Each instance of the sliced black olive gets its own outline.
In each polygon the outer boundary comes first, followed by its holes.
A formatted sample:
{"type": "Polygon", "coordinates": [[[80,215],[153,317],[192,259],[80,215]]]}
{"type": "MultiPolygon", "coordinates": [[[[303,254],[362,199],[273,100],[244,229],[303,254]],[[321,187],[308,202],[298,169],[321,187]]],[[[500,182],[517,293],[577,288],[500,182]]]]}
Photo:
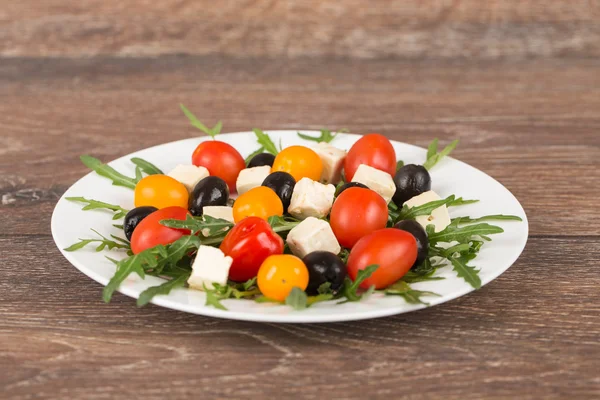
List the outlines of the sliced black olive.
{"type": "Polygon", "coordinates": [[[396,186],[396,191],[393,197],[393,201],[398,207],[402,207],[405,201],[430,190],[431,190],[431,178],[427,170],[423,166],[419,165],[410,164],[404,166],[397,171],[394,178],[394,182],[396,186]]]}
{"type": "Polygon", "coordinates": [[[352,187],[358,187],[362,188],[369,189],[367,186],[361,183],[357,182],[348,182],[343,185],[337,190],[335,195],[336,197],[338,196],[345,190],[352,187]]]}
{"type": "Polygon", "coordinates": [[[291,199],[292,195],[296,182],[292,175],[288,173],[279,171],[269,174],[265,179],[261,185],[267,187],[274,191],[281,200],[283,204],[284,212],[287,212],[291,199]]]}
{"type": "Polygon", "coordinates": [[[407,231],[415,237],[417,243],[417,247],[418,251],[417,258],[413,266],[414,267],[421,265],[428,255],[429,247],[429,242],[427,234],[425,230],[419,223],[414,220],[404,220],[397,223],[394,227],[401,230],[407,231]]]}
{"type": "Polygon", "coordinates": [[[330,288],[335,294],[342,288],[347,272],[346,266],[342,260],[336,255],[330,252],[322,251],[315,251],[305,256],[303,260],[309,272],[309,282],[305,292],[309,295],[317,295],[320,286],[328,282],[330,283],[330,288]]]}
{"type": "Polygon", "coordinates": [[[197,216],[202,216],[204,206],[226,206],[229,198],[229,190],[225,181],[219,177],[213,176],[209,176],[198,182],[191,193],[189,210],[192,215],[197,216]]]}
{"type": "Polygon", "coordinates": [[[253,157],[248,164],[248,168],[256,167],[261,166],[272,166],[276,157],[272,154],[268,153],[260,153],[253,157]]]}
{"type": "Polygon", "coordinates": [[[127,239],[130,240],[134,230],[140,222],[150,214],[158,210],[156,207],[150,206],[142,206],[133,209],[128,212],[125,217],[123,227],[124,232],[127,239]]]}

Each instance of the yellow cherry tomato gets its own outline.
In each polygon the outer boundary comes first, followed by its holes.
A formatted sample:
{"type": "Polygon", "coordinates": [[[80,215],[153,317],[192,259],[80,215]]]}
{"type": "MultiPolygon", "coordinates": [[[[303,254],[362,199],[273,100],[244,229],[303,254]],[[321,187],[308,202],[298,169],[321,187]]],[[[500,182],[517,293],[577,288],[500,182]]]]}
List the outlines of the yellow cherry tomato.
{"type": "Polygon", "coordinates": [[[153,206],[159,209],[174,206],[178,206],[187,209],[189,195],[185,186],[174,178],[164,175],[150,175],[140,180],[135,187],[134,200],[135,207],[146,206],[153,206]]]}
{"type": "Polygon", "coordinates": [[[297,287],[304,291],[308,285],[309,279],[309,273],[307,268],[301,259],[295,256],[283,254],[285,255],[273,255],[268,257],[262,264],[258,272],[257,279],[257,284],[259,289],[263,295],[271,299],[279,301],[284,301],[294,287],[297,287]]]}
{"type": "Polygon", "coordinates": [[[283,215],[283,205],[281,200],[273,190],[267,187],[260,186],[254,188],[239,196],[235,201],[233,207],[233,212],[234,222],[237,223],[247,217],[255,216],[265,220],[274,215],[281,216],[283,215]]]}
{"type": "Polygon", "coordinates": [[[322,161],[318,154],[309,148],[302,146],[291,146],[282,150],[276,157],[273,164],[271,172],[283,171],[292,175],[297,182],[301,179],[305,177],[309,178],[315,181],[319,181],[322,173],[323,167],[322,161]]]}

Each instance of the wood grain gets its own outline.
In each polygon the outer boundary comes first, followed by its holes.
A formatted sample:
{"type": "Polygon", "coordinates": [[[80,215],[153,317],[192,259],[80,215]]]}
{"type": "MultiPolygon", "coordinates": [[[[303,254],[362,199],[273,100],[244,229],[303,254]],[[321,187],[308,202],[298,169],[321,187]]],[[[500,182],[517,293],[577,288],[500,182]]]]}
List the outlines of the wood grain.
{"type": "Polygon", "coordinates": [[[333,57],[435,59],[490,59],[546,57],[596,57],[600,55],[600,3],[595,0],[550,0],[542,2],[534,0],[427,0],[423,1],[383,0],[372,2],[357,0],[222,0],[216,3],[212,0],[164,0],[157,2],[142,0],[85,0],[74,3],[57,0],[21,0],[3,4],[0,14],[0,55],[10,57],[21,56],[81,56],[114,55],[127,56],[177,54],[206,55],[218,54],[239,57],[333,57]]]}
{"type": "Polygon", "coordinates": [[[585,399],[600,399],[600,225],[596,223],[600,201],[600,3],[596,1],[441,0],[407,1],[242,0],[238,1],[176,0],[148,1],[83,0],[78,2],[20,0],[0,5],[0,317],[0,399],[228,398],[585,399]],[[462,140],[454,156],[490,174],[508,187],[523,204],[530,220],[530,239],[523,255],[511,269],[481,290],[448,303],[414,313],[361,322],[299,325],[257,324],[199,317],[152,306],[136,308],[133,300],[117,294],[109,305],[101,302],[101,287],[75,270],[58,252],[49,233],[51,212],[59,196],[86,171],[77,158],[86,152],[107,161],[142,148],[197,135],[177,109],[181,101],[207,122],[224,121],[226,130],[345,128],[357,133],[380,132],[393,139],[424,146],[433,138],[462,140]]]}

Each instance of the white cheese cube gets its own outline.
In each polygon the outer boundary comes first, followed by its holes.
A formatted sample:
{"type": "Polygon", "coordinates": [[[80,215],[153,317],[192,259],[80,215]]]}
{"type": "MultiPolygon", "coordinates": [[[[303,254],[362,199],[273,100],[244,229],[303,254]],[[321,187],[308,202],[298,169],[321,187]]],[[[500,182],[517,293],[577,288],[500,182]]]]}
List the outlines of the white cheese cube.
{"type": "Polygon", "coordinates": [[[209,246],[201,245],[199,249],[192,265],[192,273],[187,282],[192,289],[203,290],[205,285],[208,290],[214,289],[213,282],[224,286],[227,282],[230,267],[233,261],[231,257],[225,255],[220,249],[209,246]]]}
{"type": "Polygon", "coordinates": [[[396,189],[392,176],[385,172],[364,164],[361,164],[356,171],[352,180],[352,182],[358,182],[364,184],[370,189],[381,195],[388,204],[395,193],[396,189]]]}
{"type": "Polygon", "coordinates": [[[346,155],[346,151],[337,148],[325,142],[321,142],[316,145],[313,150],[318,154],[322,161],[323,165],[323,171],[321,177],[321,182],[325,184],[337,184],[341,179],[341,173],[346,155]]]}
{"type": "Polygon", "coordinates": [[[288,234],[286,241],[290,248],[293,254],[301,258],[314,251],[326,251],[337,254],[342,250],[328,222],[314,217],[309,217],[292,229],[288,234]]]}
{"type": "MultiPolygon", "coordinates": [[[[435,232],[439,232],[446,228],[451,222],[448,210],[446,204],[432,211],[431,215],[419,216],[414,219],[424,228],[428,225],[434,225],[435,229],[435,232]]],[[[406,201],[404,204],[410,208],[422,205],[434,201],[441,200],[440,196],[433,191],[427,191],[406,201]]]]}
{"type": "Polygon", "coordinates": [[[268,166],[262,166],[250,168],[243,169],[239,174],[236,182],[236,186],[238,194],[240,195],[246,192],[255,187],[261,186],[266,177],[271,173],[271,167],[267,165],[268,166]]]}
{"type": "Polygon", "coordinates": [[[198,182],[205,178],[209,176],[209,172],[206,168],[201,166],[187,165],[177,165],[173,170],[168,173],[168,177],[169,176],[177,180],[183,184],[187,189],[191,193],[198,182]]]}
{"type": "Polygon", "coordinates": [[[203,215],[226,220],[234,224],[233,213],[233,208],[228,206],[204,206],[203,209],[203,215]]]}
{"type": "Polygon", "coordinates": [[[332,184],[325,185],[307,178],[303,178],[295,184],[288,211],[291,215],[299,219],[305,219],[309,217],[321,218],[327,216],[331,210],[334,199],[335,192],[335,188],[332,184]]]}

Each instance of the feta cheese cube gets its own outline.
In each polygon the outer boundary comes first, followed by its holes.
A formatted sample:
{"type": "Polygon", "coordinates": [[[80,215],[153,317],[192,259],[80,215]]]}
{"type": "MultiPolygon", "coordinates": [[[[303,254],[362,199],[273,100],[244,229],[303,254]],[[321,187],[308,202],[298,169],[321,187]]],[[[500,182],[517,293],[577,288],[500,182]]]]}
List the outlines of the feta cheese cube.
{"type": "Polygon", "coordinates": [[[220,249],[209,246],[201,245],[199,249],[192,265],[192,273],[187,282],[192,289],[203,290],[205,285],[208,290],[214,289],[213,282],[224,286],[227,282],[230,267],[233,261],[231,257],[225,255],[220,249]]]}
{"type": "Polygon", "coordinates": [[[385,172],[364,164],[361,164],[356,171],[352,180],[352,182],[358,182],[364,184],[370,189],[381,195],[388,204],[395,193],[396,189],[392,176],[385,172]]]}
{"type": "Polygon", "coordinates": [[[261,186],[266,177],[271,173],[271,167],[267,165],[268,166],[262,166],[250,168],[243,169],[239,174],[236,182],[236,186],[238,194],[240,195],[246,192],[255,187],[261,186]]]}
{"type": "Polygon", "coordinates": [[[232,223],[234,223],[233,215],[233,211],[232,207],[226,206],[204,206],[203,209],[203,215],[226,220],[232,223]]]}
{"type": "Polygon", "coordinates": [[[191,193],[198,182],[210,175],[208,170],[204,167],[200,166],[188,165],[177,165],[173,170],[168,173],[168,177],[169,176],[177,180],[183,184],[187,189],[191,193]]]}
{"type": "Polygon", "coordinates": [[[321,142],[316,145],[313,150],[318,154],[322,161],[323,165],[323,170],[320,182],[326,184],[337,184],[341,179],[341,173],[346,155],[346,151],[337,148],[325,142],[321,142]]]}
{"type": "Polygon", "coordinates": [[[326,251],[337,254],[342,250],[335,236],[329,223],[326,221],[312,217],[309,217],[292,229],[288,234],[286,241],[290,248],[293,254],[301,258],[314,251],[326,251]]]}
{"type": "Polygon", "coordinates": [[[334,199],[335,192],[335,188],[332,184],[325,185],[307,178],[303,178],[296,183],[293,191],[288,212],[293,216],[299,219],[305,219],[309,217],[314,217],[321,218],[327,216],[331,210],[334,199]]]}
{"type": "MultiPolygon", "coordinates": [[[[432,211],[431,215],[419,216],[414,219],[424,228],[428,225],[434,225],[435,229],[435,232],[439,232],[446,228],[451,222],[448,210],[446,204],[432,211]]],[[[433,191],[427,191],[406,201],[404,204],[410,208],[422,205],[437,200],[441,200],[441,197],[433,191]]]]}

